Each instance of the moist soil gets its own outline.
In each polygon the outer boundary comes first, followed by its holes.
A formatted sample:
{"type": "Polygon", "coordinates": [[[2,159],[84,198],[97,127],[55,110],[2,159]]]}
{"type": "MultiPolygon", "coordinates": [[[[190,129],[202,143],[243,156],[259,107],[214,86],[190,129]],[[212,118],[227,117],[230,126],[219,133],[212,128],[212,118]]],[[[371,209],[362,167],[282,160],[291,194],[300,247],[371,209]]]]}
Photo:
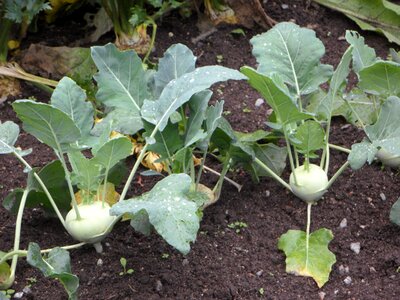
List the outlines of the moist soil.
{"type": "MultiPolygon", "coordinates": [[[[249,175],[238,169],[228,175],[243,186],[241,193],[226,182],[219,202],[205,210],[199,233],[190,253],[184,257],[153,233],[149,238],[137,233],[126,223],[119,223],[104,242],[104,253],[98,255],[92,246],[70,251],[73,272],[80,277],[79,299],[86,299],[347,299],[400,299],[400,274],[396,271],[400,264],[400,229],[389,222],[389,210],[398,197],[399,175],[374,163],[358,171],[346,170],[320,202],[313,207],[312,231],[323,227],[333,230],[334,238],[329,247],[336,255],[337,262],[333,267],[329,282],[320,290],[311,278],[293,276],[285,272],[285,256],[277,248],[278,238],[289,229],[305,229],[306,217],[306,205],[270,178],[263,178],[259,184],[253,183],[249,175]],[[121,276],[120,257],[127,258],[127,267],[134,269],[134,274],[121,276]],[[238,233],[227,225],[237,221],[245,222],[248,226],[238,233]],[[350,249],[350,243],[360,243],[361,248],[358,255],[350,249]],[[338,225],[346,218],[347,226],[343,228],[338,225]]],[[[179,42],[188,45],[198,57],[198,65],[217,64],[217,55],[222,55],[222,65],[237,69],[244,65],[256,65],[248,42],[252,36],[262,32],[261,28],[245,29],[245,36],[230,34],[238,26],[221,26],[215,33],[195,44],[190,39],[199,35],[195,17],[184,20],[173,14],[163,19],[158,31],[156,49],[152,56],[155,61],[171,44],[179,42]]],[[[355,24],[339,14],[307,1],[264,1],[265,11],[277,21],[292,21],[315,30],[326,47],[325,62],[336,66],[347,46],[343,38],[346,29],[358,30],[355,24]],[[289,8],[283,9],[282,4],[288,4],[289,8]]],[[[255,103],[260,96],[243,82],[228,82],[214,87],[214,99],[225,99],[225,116],[236,130],[248,132],[265,128],[264,122],[269,109],[264,105],[256,108],[255,103]]],[[[45,218],[41,209],[30,209],[24,214],[22,232],[22,249],[31,241],[37,243],[43,248],[74,243],[56,219],[45,218]]],[[[67,299],[66,295],[60,283],[55,280],[47,279],[20,258],[14,288],[18,292],[30,284],[30,290],[22,299],[67,299]]],[[[28,47],[31,42],[40,42],[49,46],[72,45],[85,33],[81,21],[61,20],[54,26],[39,26],[39,33],[29,35],[23,47],[28,47]]],[[[0,198],[4,198],[11,189],[24,186],[26,180],[21,165],[11,156],[0,156],[0,198]]],[[[335,118],[333,122],[331,138],[332,143],[348,147],[363,138],[363,131],[346,124],[342,118],[335,118]]],[[[23,132],[17,144],[24,148],[33,147],[33,153],[26,158],[33,166],[42,166],[54,158],[53,152],[23,132]]],[[[11,249],[14,237],[15,217],[0,207],[1,250],[11,249]]],[[[391,45],[380,35],[363,33],[368,44],[374,47],[381,58],[386,56],[391,45]]],[[[142,183],[135,181],[130,190],[131,195],[140,194],[150,189],[155,183],[154,179],[144,178],[142,183]]],[[[48,96],[30,85],[24,84],[22,98],[33,96],[47,102],[48,96]]],[[[12,100],[0,105],[0,119],[17,121],[10,105],[12,100]]],[[[346,154],[332,152],[332,173],[346,160],[346,154]]],[[[110,33],[100,40],[99,45],[113,40],[110,33]]],[[[217,179],[210,174],[206,178],[206,184],[214,184],[217,179]]]]}

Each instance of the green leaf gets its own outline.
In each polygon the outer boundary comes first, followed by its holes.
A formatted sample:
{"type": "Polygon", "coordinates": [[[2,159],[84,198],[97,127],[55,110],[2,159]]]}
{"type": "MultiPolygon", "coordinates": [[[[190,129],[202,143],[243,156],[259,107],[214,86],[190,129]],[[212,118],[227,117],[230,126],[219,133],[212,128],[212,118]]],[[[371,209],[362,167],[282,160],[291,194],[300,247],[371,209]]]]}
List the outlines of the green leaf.
{"type": "Polygon", "coordinates": [[[328,121],[331,117],[334,104],[335,98],[337,94],[343,86],[348,75],[350,71],[350,64],[352,57],[352,53],[353,49],[351,45],[343,55],[341,60],[332,77],[329,90],[326,96],[322,100],[319,105],[318,110],[319,114],[323,115],[328,121]]]}
{"type": "Polygon", "coordinates": [[[76,126],[80,129],[82,136],[89,135],[94,123],[94,112],[93,105],[89,102],[86,101],[86,95],[85,91],[81,88],[71,79],[67,77],[65,77],[59,81],[59,82],[51,97],[51,105],[67,114],[74,122],[76,126]]]}
{"type": "Polygon", "coordinates": [[[390,218],[391,222],[392,222],[397,225],[400,226],[400,197],[393,205],[390,211],[390,218]]]}
{"type": "Polygon", "coordinates": [[[132,135],[137,133],[139,131],[144,128],[144,127],[139,111],[128,111],[124,109],[116,108],[118,109],[113,110],[107,114],[103,120],[95,125],[94,129],[92,130],[92,134],[99,136],[103,132],[109,128],[120,133],[124,134],[128,134],[132,135]]]}
{"type": "MultiPolygon", "coordinates": [[[[1,264],[0,265],[0,296],[1,294],[1,290],[7,289],[13,283],[9,281],[13,278],[10,278],[11,274],[11,269],[9,264],[6,261],[1,264]]],[[[0,259],[7,253],[0,251],[0,259]]],[[[1,300],[1,296],[0,298],[1,300]]]]}
{"type": "MultiPolygon", "coordinates": [[[[184,146],[182,137],[179,133],[179,124],[168,123],[168,124],[163,131],[158,131],[155,136],[155,143],[149,145],[147,150],[155,152],[160,155],[162,159],[170,159],[176,151],[180,149],[184,146]]],[[[154,126],[150,124],[145,123],[146,133],[154,131],[154,126]]]]}
{"type": "Polygon", "coordinates": [[[306,234],[304,231],[296,230],[290,230],[281,236],[278,243],[278,248],[284,252],[286,256],[286,272],[289,273],[302,276],[311,277],[315,280],[320,289],[329,279],[329,275],[333,265],[336,261],[336,257],[328,248],[328,244],[334,238],[332,233],[329,229],[322,228],[310,234],[309,239],[309,248],[307,254],[306,243],[306,234]]]}
{"type": "Polygon", "coordinates": [[[71,178],[72,183],[77,186],[80,190],[88,191],[89,192],[93,191],[97,191],[103,177],[103,168],[96,160],[87,158],[79,151],[72,151],[68,152],[68,156],[70,163],[72,167],[71,178]]]}
{"type": "MultiPolygon", "coordinates": [[[[276,145],[271,143],[265,144],[261,144],[255,143],[252,147],[255,153],[255,157],[262,161],[266,165],[277,175],[281,175],[283,171],[286,166],[287,150],[285,147],[280,147],[276,145]]],[[[259,179],[259,177],[270,176],[270,173],[267,172],[256,163],[252,162],[251,164],[251,168],[247,168],[252,172],[253,177],[257,182],[259,179]]]]}
{"type": "Polygon", "coordinates": [[[240,142],[249,143],[254,143],[261,140],[265,139],[272,134],[271,133],[263,130],[256,130],[256,131],[248,133],[240,132],[235,132],[235,134],[240,142]]]}
{"type": "Polygon", "coordinates": [[[310,116],[300,112],[289,96],[277,86],[274,80],[260,73],[249,67],[242,67],[240,71],[249,78],[249,82],[252,87],[259,91],[267,103],[271,106],[275,113],[277,118],[277,122],[283,124],[287,124],[298,121],[310,118],[310,116]]]}
{"type": "Polygon", "coordinates": [[[349,153],[348,160],[350,164],[350,165],[353,170],[357,170],[359,169],[368,161],[369,165],[372,162],[375,157],[375,156],[378,151],[378,149],[372,145],[369,141],[365,140],[364,142],[358,143],[352,145],[350,155],[349,153]]]}
{"type": "Polygon", "coordinates": [[[185,137],[185,147],[187,147],[206,137],[208,135],[201,128],[203,123],[206,118],[206,114],[208,106],[208,103],[212,95],[212,91],[208,90],[203,91],[198,93],[192,96],[189,102],[189,109],[190,113],[186,128],[185,137]]]}
{"type": "Polygon", "coordinates": [[[361,122],[365,125],[369,125],[375,123],[377,119],[378,114],[380,110],[381,102],[379,99],[372,99],[377,96],[367,94],[357,89],[353,89],[350,94],[342,96],[346,99],[337,96],[334,102],[334,108],[331,116],[343,116],[348,122],[352,124],[357,125],[361,122]]]}
{"type": "Polygon", "coordinates": [[[191,178],[185,174],[172,174],[157,183],[150,192],[140,197],[116,203],[110,210],[110,214],[118,216],[126,213],[134,216],[143,210],[147,212],[150,222],[158,233],[171,245],[184,254],[187,254],[190,250],[190,243],[195,241],[199,225],[200,220],[197,214],[197,207],[195,203],[188,200],[187,194],[188,194],[192,183],[191,178]]]}
{"type": "Polygon", "coordinates": [[[19,126],[13,122],[11,121],[7,121],[3,123],[2,124],[0,120],[0,154],[7,154],[15,152],[15,148],[14,145],[16,142],[18,138],[20,131],[19,126]]]}
{"type": "Polygon", "coordinates": [[[364,39],[359,33],[355,31],[351,31],[347,30],[345,36],[346,40],[353,48],[352,54],[353,56],[353,68],[356,73],[360,72],[364,68],[370,65],[376,61],[376,54],[374,49],[370,47],[365,44],[364,39]]]}
{"type": "Polygon", "coordinates": [[[359,87],[363,90],[372,93],[377,93],[385,97],[392,96],[400,96],[400,64],[394,62],[386,61],[378,61],[373,64],[363,69],[359,73],[359,80],[360,78],[359,87]]]}
{"type": "MultiPolygon", "coordinates": [[[[65,173],[60,160],[56,160],[51,162],[37,172],[38,175],[42,180],[61,212],[66,214],[70,209],[70,196],[67,183],[65,179],[65,173]]],[[[27,198],[26,207],[41,207],[49,216],[56,216],[53,208],[46,195],[37,181],[30,173],[28,184],[30,191],[27,198]]],[[[9,211],[15,214],[17,213],[24,190],[19,188],[14,190],[3,200],[3,206],[9,211]]]]}
{"type": "Polygon", "coordinates": [[[174,44],[166,50],[163,57],[159,60],[158,69],[154,76],[154,95],[157,99],[160,96],[162,91],[169,82],[177,79],[183,75],[191,72],[195,70],[196,58],[188,47],[182,44],[174,44]]]}
{"type": "Polygon", "coordinates": [[[40,270],[44,275],[46,277],[57,279],[62,283],[67,293],[70,300],[74,300],[77,299],[77,290],[79,286],[79,280],[77,276],[71,273],[70,258],[68,251],[58,247],[52,249],[48,254],[47,258],[43,258],[40,252],[39,246],[35,243],[29,243],[28,250],[27,258],[27,262],[32,266],[40,270]]]}
{"type": "Polygon", "coordinates": [[[13,0],[6,0],[4,8],[5,8],[5,13],[4,17],[18,24],[25,22],[28,26],[32,22],[33,18],[40,12],[44,10],[50,10],[51,8],[50,4],[44,0],[22,0],[17,1],[13,0]]]}
{"type": "Polygon", "coordinates": [[[22,120],[24,130],[34,136],[41,141],[59,152],[60,149],[63,152],[70,148],[69,144],[77,141],[81,136],[80,131],[69,116],[60,110],[50,105],[42,103],[37,103],[30,100],[17,100],[12,105],[19,118],[22,120]]]}
{"type": "Polygon", "coordinates": [[[393,96],[387,99],[383,105],[377,121],[375,124],[366,127],[365,131],[369,139],[376,148],[383,148],[388,152],[394,155],[400,155],[400,128],[399,124],[400,106],[400,98],[393,96]]]}
{"type": "Polygon", "coordinates": [[[367,0],[369,1],[361,0],[313,0],[320,4],[343,13],[349,18],[353,20],[361,29],[378,32],[385,35],[388,40],[395,43],[400,44],[400,23],[399,12],[400,6],[383,0],[367,0]]]}
{"type": "Polygon", "coordinates": [[[104,46],[95,46],[91,48],[92,57],[99,71],[94,77],[98,84],[98,91],[96,95],[97,100],[109,107],[122,109],[136,113],[140,110],[143,100],[149,97],[145,72],[142,66],[142,62],[138,56],[134,51],[126,51],[122,52],[118,50],[114,44],[108,44],[104,46]]]}
{"type": "Polygon", "coordinates": [[[97,150],[92,160],[96,163],[101,165],[107,170],[106,173],[120,161],[124,159],[130,155],[132,151],[132,144],[130,140],[126,137],[118,137],[113,139],[112,139],[105,143],[101,148],[97,150]]]}
{"type": "Polygon", "coordinates": [[[150,222],[149,217],[146,211],[147,210],[142,210],[137,213],[131,218],[130,225],[137,231],[141,233],[146,236],[148,236],[151,234],[152,226],[150,222]]]}
{"type": "Polygon", "coordinates": [[[325,133],[323,129],[319,123],[313,120],[308,120],[299,126],[296,132],[295,137],[299,143],[294,146],[301,152],[305,154],[309,154],[317,150],[322,149],[325,145],[324,139],[325,137],[325,133]]]}
{"type": "Polygon", "coordinates": [[[278,24],[268,31],[251,39],[251,43],[253,46],[253,54],[256,58],[259,65],[257,71],[269,77],[276,73],[280,75],[284,81],[290,86],[292,91],[296,94],[305,95],[317,90],[320,85],[328,80],[332,73],[332,66],[321,64],[320,61],[325,52],[324,44],[317,38],[313,30],[302,28],[293,23],[287,22],[283,22],[278,24]]]}
{"type": "Polygon", "coordinates": [[[194,71],[186,74],[168,83],[162,92],[158,100],[154,101],[148,100],[144,101],[141,112],[143,118],[152,124],[157,125],[161,132],[167,125],[169,117],[175,112],[175,110],[188,101],[195,94],[208,88],[215,83],[228,80],[241,80],[246,78],[237,71],[221,66],[206,66],[198,68],[194,71]]]}

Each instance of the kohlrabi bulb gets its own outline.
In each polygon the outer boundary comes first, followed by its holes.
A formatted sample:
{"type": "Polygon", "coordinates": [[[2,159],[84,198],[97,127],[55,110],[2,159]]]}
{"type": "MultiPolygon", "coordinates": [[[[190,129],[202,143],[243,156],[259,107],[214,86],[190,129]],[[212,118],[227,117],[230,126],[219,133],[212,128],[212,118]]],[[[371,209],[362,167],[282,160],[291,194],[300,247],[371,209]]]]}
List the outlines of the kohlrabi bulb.
{"type": "Polygon", "coordinates": [[[384,149],[381,148],[377,153],[376,156],[382,163],[383,165],[388,166],[392,168],[399,168],[400,164],[400,156],[396,155],[394,155],[384,149]]]}
{"type": "Polygon", "coordinates": [[[290,176],[289,182],[293,193],[298,197],[304,201],[308,203],[313,203],[319,200],[327,190],[328,180],[327,174],[325,172],[322,168],[314,164],[309,164],[308,169],[303,165],[295,169],[290,176]],[[295,182],[294,173],[297,180],[297,185],[295,182]]]}
{"type": "Polygon", "coordinates": [[[109,215],[110,207],[108,203],[104,203],[104,208],[101,201],[96,201],[90,204],[82,204],[78,206],[79,212],[81,219],[77,221],[75,209],[70,210],[66,217],[66,228],[70,235],[77,240],[82,242],[93,243],[97,243],[104,239],[108,232],[111,228],[109,228],[113,223],[117,217],[109,215]]]}

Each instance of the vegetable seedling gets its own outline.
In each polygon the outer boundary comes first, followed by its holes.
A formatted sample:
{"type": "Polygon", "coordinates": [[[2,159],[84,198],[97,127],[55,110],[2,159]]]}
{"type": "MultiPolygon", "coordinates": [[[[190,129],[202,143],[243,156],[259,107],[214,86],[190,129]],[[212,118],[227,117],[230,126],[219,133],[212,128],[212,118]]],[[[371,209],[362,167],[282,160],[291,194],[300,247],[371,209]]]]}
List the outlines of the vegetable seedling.
{"type": "Polygon", "coordinates": [[[123,271],[119,273],[120,276],[133,274],[134,272],[134,270],[130,268],[131,269],[127,269],[126,266],[127,266],[127,262],[126,258],[122,257],[120,259],[120,263],[123,269],[123,271]]]}
{"type": "Polygon", "coordinates": [[[261,93],[264,99],[274,111],[266,124],[281,134],[286,145],[291,172],[288,183],[263,162],[256,158],[254,162],[277,181],[307,204],[307,222],[306,231],[290,230],[279,238],[278,248],[286,253],[286,271],[297,275],[311,276],[321,288],[328,280],[332,265],[336,262],[335,255],[329,251],[328,246],[333,237],[332,231],[324,228],[310,232],[312,206],[319,201],[338,177],[348,167],[349,162],[345,162],[329,180],[328,174],[330,165],[330,148],[341,148],[329,143],[331,121],[335,98],[339,91],[342,91],[343,85],[349,73],[349,67],[352,56],[353,46],[349,47],[344,54],[340,63],[334,72],[332,66],[321,64],[320,60],[325,52],[322,42],[315,36],[315,32],[309,29],[301,28],[297,25],[285,22],[277,25],[267,32],[252,38],[253,54],[256,58],[258,63],[258,70],[243,66],[240,71],[247,76],[251,86],[261,93]],[[317,98],[314,111],[307,110],[307,99],[318,93],[319,86],[330,79],[329,90],[325,97],[317,98]],[[319,163],[312,163],[312,160],[319,158],[319,163]],[[321,150],[321,156],[316,155],[321,150]]]}
{"type": "Polygon", "coordinates": [[[243,229],[248,227],[247,223],[240,221],[235,221],[235,222],[228,224],[227,227],[231,229],[235,230],[235,232],[239,234],[241,231],[243,229]]]}

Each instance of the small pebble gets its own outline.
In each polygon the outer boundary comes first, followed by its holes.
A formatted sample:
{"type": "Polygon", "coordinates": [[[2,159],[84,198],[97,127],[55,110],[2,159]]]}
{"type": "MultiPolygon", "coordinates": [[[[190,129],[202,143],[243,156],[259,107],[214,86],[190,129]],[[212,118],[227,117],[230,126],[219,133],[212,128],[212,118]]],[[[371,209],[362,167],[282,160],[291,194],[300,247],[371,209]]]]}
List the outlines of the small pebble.
{"type": "Polygon", "coordinates": [[[285,4],[283,4],[281,5],[282,9],[288,9],[289,7],[289,5],[285,4]]]}
{"type": "Polygon", "coordinates": [[[355,242],[350,244],[350,248],[354,253],[359,254],[360,252],[360,242],[355,242]]]}
{"type": "Polygon", "coordinates": [[[371,273],[376,273],[377,272],[375,268],[374,267],[370,267],[369,269],[371,273]]]}
{"type": "Polygon", "coordinates": [[[347,285],[350,285],[352,282],[352,278],[349,276],[348,276],[344,279],[344,283],[347,285]]]}
{"type": "Polygon", "coordinates": [[[396,275],[392,275],[388,277],[391,279],[396,279],[396,275]]]}
{"type": "Polygon", "coordinates": [[[339,36],[337,40],[340,41],[344,41],[346,39],[345,36],[340,36],[340,38],[339,36]]]}
{"type": "Polygon", "coordinates": [[[156,291],[159,292],[162,290],[163,286],[160,280],[157,280],[156,283],[156,291]]]}
{"type": "Polygon", "coordinates": [[[182,265],[185,266],[189,265],[189,260],[188,259],[184,259],[182,262],[182,265]]]}
{"type": "Polygon", "coordinates": [[[347,266],[340,265],[338,269],[340,274],[340,275],[344,275],[348,273],[349,273],[349,267],[347,266]]]}
{"type": "Polygon", "coordinates": [[[320,300],[324,300],[326,295],[326,293],[321,291],[321,292],[318,293],[319,297],[320,300]]]}
{"type": "Polygon", "coordinates": [[[261,271],[256,272],[256,274],[258,277],[262,276],[262,275],[264,271],[263,270],[259,270],[261,271]]]}
{"type": "Polygon", "coordinates": [[[103,265],[103,261],[100,257],[97,261],[97,266],[102,266],[103,265]]]}
{"type": "Polygon", "coordinates": [[[387,198],[386,197],[384,193],[380,193],[380,197],[382,201],[386,201],[387,198]]]}
{"type": "Polygon", "coordinates": [[[342,228],[342,229],[347,227],[347,220],[348,219],[344,218],[343,219],[340,223],[339,227],[342,228]]]}
{"type": "Polygon", "coordinates": [[[32,291],[30,287],[28,286],[27,286],[23,288],[23,293],[26,294],[30,294],[32,291]]]}
{"type": "Polygon", "coordinates": [[[264,104],[264,100],[262,98],[258,98],[255,103],[255,106],[258,107],[259,107],[264,104]]]}
{"type": "Polygon", "coordinates": [[[24,293],[25,292],[18,292],[14,294],[13,297],[15,299],[21,299],[23,297],[24,293]]]}
{"type": "Polygon", "coordinates": [[[168,35],[171,39],[174,35],[174,33],[173,32],[169,32],[168,35]]]}
{"type": "Polygon", "coordinates": [[[342,130],[349,128],[351,125],[352,124],[346,124],[342,126],[339,128],[342,130]]]}
{"type": "Polygon", "coordinates": [[[270,195],[270,191],[268,190],[265,191],[266,197],[269,197],[270,195]]]}

